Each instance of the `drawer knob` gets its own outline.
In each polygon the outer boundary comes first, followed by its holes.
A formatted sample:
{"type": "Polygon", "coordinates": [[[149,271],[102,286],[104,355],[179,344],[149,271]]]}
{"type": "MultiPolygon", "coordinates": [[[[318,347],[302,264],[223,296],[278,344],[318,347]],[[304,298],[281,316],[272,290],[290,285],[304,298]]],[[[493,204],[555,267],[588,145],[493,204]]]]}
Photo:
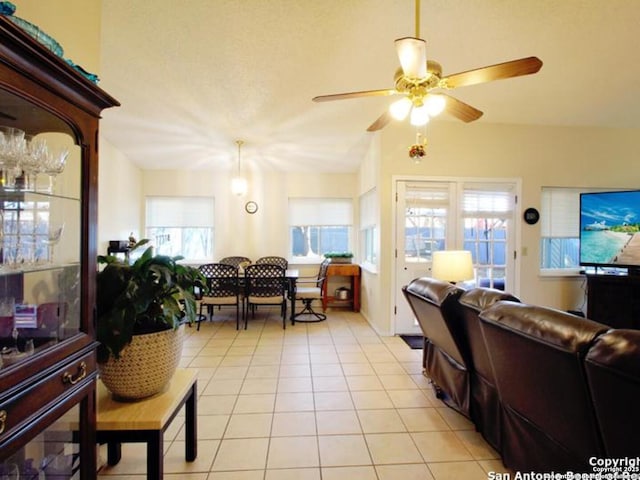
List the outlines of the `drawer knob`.
{"type": "Polygon", "coordinates": [[[68,372],[64,372],[62,376],[62,382],[66,384],[74,385],[86,377],[87,371],[87,366],[84,361],[79,364],[78,369],[75,376],[68,372]]]}
{"type": "Polygon", "coordinates": [[[1,410],[0,413],[0,433],[1,435],[4,431],[6,426],[7,415],[7,412],[3,410],[1,410]]]}

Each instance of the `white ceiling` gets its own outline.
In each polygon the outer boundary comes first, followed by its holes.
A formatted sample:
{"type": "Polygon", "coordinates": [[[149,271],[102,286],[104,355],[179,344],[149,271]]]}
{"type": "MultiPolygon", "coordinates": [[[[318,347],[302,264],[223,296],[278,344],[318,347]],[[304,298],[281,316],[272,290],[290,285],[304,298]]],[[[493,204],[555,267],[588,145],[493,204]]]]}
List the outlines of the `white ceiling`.
{"type": "MultiPolygon", "coordinates": [[[[354,172],[358,167],[363,149],[374,135],[365,131],[392,100],[383,96],[314,104],[310,99],[317,95],[393,87],[393,75],[398,65],[393,39],[414,35],[414,0],[103,0],[101,87],[121,101],[122,107],[105,111],[101,128],[106,138],[144,169],[234,169],[237,161],[236,139],[243,139],[242,161],[265,170],[291,171],[354,172]]],[[[422,0],[420,34],[427,42],[427,55],[441,63],[444,75],[533,55],[545,62],[539,74],[456,89],[451,94],[485,112],[477,123],[491,123],[640,128],[640,64],[636,51],[640,27],[640,0],[422,0]]],[[[457,121],[445,113],[434,122],[457,121]]]]}

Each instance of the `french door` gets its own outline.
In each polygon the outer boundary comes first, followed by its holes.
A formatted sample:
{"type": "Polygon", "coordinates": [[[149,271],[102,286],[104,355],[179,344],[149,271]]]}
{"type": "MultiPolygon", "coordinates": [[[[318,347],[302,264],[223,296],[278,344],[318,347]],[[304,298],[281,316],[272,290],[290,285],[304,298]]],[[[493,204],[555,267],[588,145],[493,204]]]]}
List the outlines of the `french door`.
{"type": "Polygon", "coordinates": [[[473,281],[465,282],[465,286],[486,286],[513,292],[515,273],[514,215],[517,185],[514,181],[493,181],[489,182],[454,180],[439,181],[423,180],[397,180],[395,184],[396,199],[395,220],[395,280],[394,329],[396,334],[421,334],[420,329],[400,289],[418,277],[431,275],[431,252],[438,250],[454,250],[462,249],[471,251],[474,264],[475,277],[473,281]]]}

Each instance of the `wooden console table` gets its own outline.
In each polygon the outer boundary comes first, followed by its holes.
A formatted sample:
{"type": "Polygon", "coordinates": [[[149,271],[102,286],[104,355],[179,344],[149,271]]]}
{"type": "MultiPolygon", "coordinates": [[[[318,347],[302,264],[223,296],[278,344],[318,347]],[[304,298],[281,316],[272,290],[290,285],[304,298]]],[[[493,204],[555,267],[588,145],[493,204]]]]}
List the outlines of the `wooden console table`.
{"type": "Polygon", "coordinates": [[[177,369],[167,391],[144,400],[129,403],[114,401],[100,380],[97,385],[97,442],[108,444],[108,465],[116,465],[121,459],[121,443],[147,443],[147,479],[154,480],[163,478],[163,434],[183,405],[185,405],[185,457],[187,461],[194,461],[197,456],[197,387],[196,372],[186,369],[177,369]]]}
{"type": "Polygon", "coordinates": [[[322,295],[323,311],[329,306],[343,306],[351,304],[355,312],[360,312],[360,277],[361,275],[360,266],[355,264],[330,264],[327,268],[326,277],[322,289],[322,295]],[[351,284],[351,299],[347,300],[339,300],[334,296],[328,294],[328,286],[330,277],[340,276],[349,277],[351,284]]]}

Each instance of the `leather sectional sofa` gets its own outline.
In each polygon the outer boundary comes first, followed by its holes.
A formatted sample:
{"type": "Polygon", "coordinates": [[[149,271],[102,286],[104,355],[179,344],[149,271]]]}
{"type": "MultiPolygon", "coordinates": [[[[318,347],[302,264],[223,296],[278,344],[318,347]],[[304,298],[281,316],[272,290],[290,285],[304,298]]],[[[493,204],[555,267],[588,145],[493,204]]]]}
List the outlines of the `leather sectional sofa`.
{"type": "Polygon", "coordinates": [[[635,457],[640,454],[640,407],[640,331],[612,329],[605,325],[553,309],[520,303],[517,298],[502,291],[486,288],[474,288],[466,291],[454,285],[425,277],[414,280],[402,290],[424,333],[423,366],[439,397],[449,406],[471,419],[487,441],[500,453],[504,464],[515,471],[552,472],[593,472],[593,459],[635,457]]]}

